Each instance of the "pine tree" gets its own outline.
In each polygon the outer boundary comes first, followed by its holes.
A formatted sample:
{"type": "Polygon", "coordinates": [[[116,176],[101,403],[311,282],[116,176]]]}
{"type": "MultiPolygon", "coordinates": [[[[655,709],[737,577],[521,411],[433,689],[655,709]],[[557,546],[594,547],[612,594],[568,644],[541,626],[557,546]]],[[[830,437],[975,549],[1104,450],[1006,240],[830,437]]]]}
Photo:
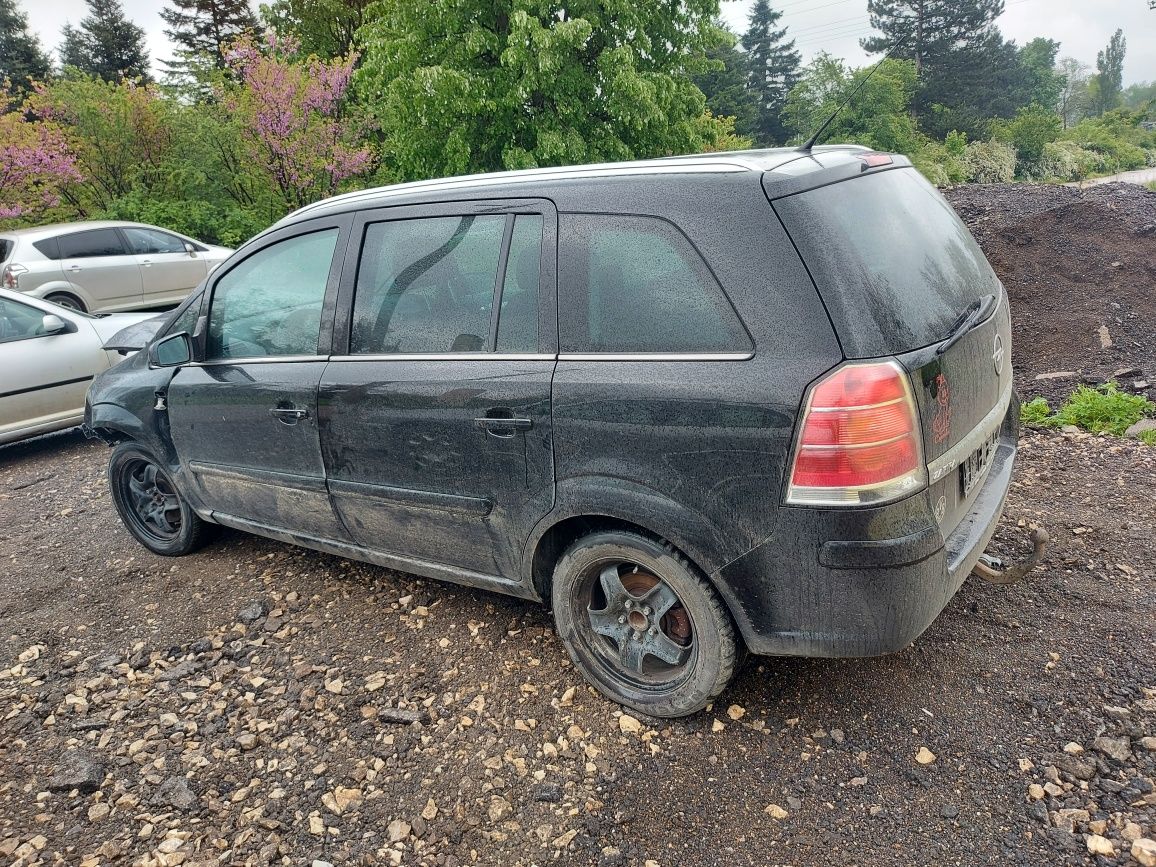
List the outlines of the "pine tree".
{"type": "Polygon", "coordinates": [[[50,69],[49,60],[41,48],[38,38],[28,30],[26,15],[18,7],[15,0],[0,0],[0,81],[9,80],[9,93],[14,96],[26,91],[31,81],[45,79],[50,69]]]}
{"type": "Polygon", "coordinates": [[[883,34],[861,40],[862,48],[872,54],[895,47],[891,57],[914,60],[918,74],[922,75],[924,68],[956,50],[983,44],[994,28],[994,22],[1004,10],[1004,0],[868,0],[868,10],[871,26],[883,34]]]}
{"type": "Polygon", "coordinates": [[[748,29],[742,38],[742,44],[747,53],[749,69],[749,86],[756,98],[758,115],[755,130],[756,143],[765,146],[784,143],[790,134],[783,117],[787,96],[800,76],[800,56],[793,39],[786,39],[787,29],[775,27],[783,14],[771,7],[769,0],[755,0],[750,16],[748,29]]]}
{"type": "Polygon", "coordinates": [[[61,57],[65,66],[73,66],[88,74],[95,75],[107,81],[115,81],[126,78],[149,81],[149,58],[145,43],[144,30],[126,17],[120,0],[86,0],[90,14],[83,19],[77,29],[66,23],[62,31],[61,57]]]}
{"type": "Polygon", "coordinates": [[[731,31],[720,21],[715,21],[716,39],[704,52],[707,60],[711,62],[712,68],[691,77],[693,81],[706,97],[708,110],[717,117],[735,117],[735,132],[739,135],[749,137],[755,136],[758,119],[758,105],[755,93],[749,87],[750,72],[747,55],[736,48],[739,37],[731,31]]]}
{"type": "Polygon", "coordinates": [[[225,55],[229,45],[240,37],[256,29],[256,20],[247,0],[169,0],[170,8],[161,9],[160,16],[167,25],[165,34],[177,47],[175,60],[164,62],[167,76],[175,84],[201,81],[209,69],[224,70],[227,66],[225,55]]]}
{"type": "Polygon", "coordinates": [[[1121,103],[1123,68],[1126,51],[1126,40],[1122,30],[1118,29],[1113,36],[1105,50],[1098,53],[1097,57],[1098,109],[1100,114],[1115,108],[1121,103]]]}

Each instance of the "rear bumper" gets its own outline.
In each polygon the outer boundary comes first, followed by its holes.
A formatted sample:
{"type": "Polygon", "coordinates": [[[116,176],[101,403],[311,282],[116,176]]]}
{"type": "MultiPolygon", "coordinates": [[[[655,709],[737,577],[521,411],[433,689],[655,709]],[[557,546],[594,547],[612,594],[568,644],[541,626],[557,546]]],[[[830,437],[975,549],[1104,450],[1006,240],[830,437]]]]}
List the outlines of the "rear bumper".
{"type": "Polygon", "coordinates": [[[873,509],[853,510],[782,508],[775,537],[712,575],[729,604],[750,651],[757,654],[838,657],[874,656],[899,651],[926,630],[960,588],[994,534],[1004,508],[1013,473],[1018,437],[1018,401],[1013,401],[1002,426],[999,445],[990,470],[967,514],[946,538],[938,526],[927,490],[901,502],[873,509]]]}

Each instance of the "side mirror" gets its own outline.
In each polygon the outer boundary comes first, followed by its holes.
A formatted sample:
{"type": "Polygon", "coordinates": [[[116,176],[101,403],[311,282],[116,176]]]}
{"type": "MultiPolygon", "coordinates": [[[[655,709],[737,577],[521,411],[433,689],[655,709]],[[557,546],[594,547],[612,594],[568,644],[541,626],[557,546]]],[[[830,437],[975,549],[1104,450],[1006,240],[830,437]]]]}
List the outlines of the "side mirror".
{"type": "Polygon", "coordinates": [[[196,247],[190,242],[186,241],[185,240],[184,245],[185,251],[190,255],[195,255],[197,251],[196,247]]]}
{"type": "Polygon", "coordinates": [[[48,335],[65,333],[70,331],[68,323],[60,317],[54,314],[45,314],[42,319],[42,328],[43,334],[48,335]]]}
{"type": "Polygon", "coordinates": [[[157,367],[174,367],[188,363],[191,359],[191,343],[187,332],[182,332],[167,337],[150,345],[148,352],[150,365],[157,367]]]}

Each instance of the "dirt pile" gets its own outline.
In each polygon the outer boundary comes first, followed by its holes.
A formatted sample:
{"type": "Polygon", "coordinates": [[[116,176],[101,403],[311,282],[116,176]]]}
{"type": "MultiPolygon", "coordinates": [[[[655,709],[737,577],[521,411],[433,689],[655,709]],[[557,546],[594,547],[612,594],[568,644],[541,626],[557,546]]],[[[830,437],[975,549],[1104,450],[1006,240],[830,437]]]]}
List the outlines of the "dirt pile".
{"type": "Polygon", "coordinates": [[[1156,194],[1136,185],[1115,183],[1087,189],[1036,185],[972,185],[949,190],[946,196],[973,232],[1007,289],[1013,305],[1014,363],[1018,386],[1025,399],[1040,395],[1060,401],[1081,382],[1099,383],[1116,376],[1123,387],[1153,394],[1153,389],[1133,384],[1156,381],[1156,194]]]}

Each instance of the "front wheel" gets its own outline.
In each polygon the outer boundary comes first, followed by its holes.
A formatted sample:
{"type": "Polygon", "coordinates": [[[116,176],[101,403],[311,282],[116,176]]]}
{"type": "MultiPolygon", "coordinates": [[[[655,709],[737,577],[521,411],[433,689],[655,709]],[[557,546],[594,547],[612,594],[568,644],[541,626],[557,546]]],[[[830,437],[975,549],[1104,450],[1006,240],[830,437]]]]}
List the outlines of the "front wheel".
{"type": "Polygon", "coordinates": [[[557,630],[576,666],[595,687],[618,703],[655,717],[679,717],[699,711],[723,691],[737,668],[738,648],[730,615],[716,593],[700,572],[670,545],[627,531],[602,531],[579,540],[558,560],[552,586],[552,603],[557,630]]]}
{"type": "Polygon", "coordinates": [[[181,556],[192,552],[203,544],[209,526],[193,510],[177,490],[168,472],[150,453],[134,442],[124,442],[115,447],[110,458],[108,477],[113,500],[120,518],[127,529],[142,545],[154,553],[166,556],[181,556]]]}

